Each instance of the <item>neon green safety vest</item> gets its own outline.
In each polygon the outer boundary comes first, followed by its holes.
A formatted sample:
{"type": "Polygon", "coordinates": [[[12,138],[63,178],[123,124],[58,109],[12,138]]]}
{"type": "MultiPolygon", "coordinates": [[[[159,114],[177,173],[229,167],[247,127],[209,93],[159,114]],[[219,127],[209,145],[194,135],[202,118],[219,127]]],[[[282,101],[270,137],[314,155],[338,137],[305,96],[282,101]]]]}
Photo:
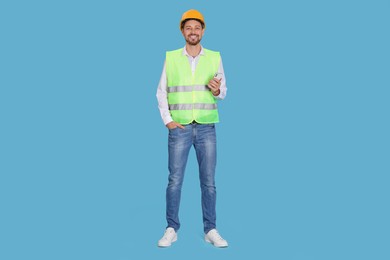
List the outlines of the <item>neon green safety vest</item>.
{"type": "Polygon", "coordinates": [[[220,53],[208,50],[203,48],[203,55],[201,55],[193,76],[188,57],[183,52],[183,48],[176,50],[166,52],[166,70],[168,91],[168,99],[169,109],[173,120],[181,124],[189,124],[194,120],[199,123],[215,123],[219,121],[216,99],[211,92],[207,85],[214,75],[218,70],[220,62],[220,53]]]}

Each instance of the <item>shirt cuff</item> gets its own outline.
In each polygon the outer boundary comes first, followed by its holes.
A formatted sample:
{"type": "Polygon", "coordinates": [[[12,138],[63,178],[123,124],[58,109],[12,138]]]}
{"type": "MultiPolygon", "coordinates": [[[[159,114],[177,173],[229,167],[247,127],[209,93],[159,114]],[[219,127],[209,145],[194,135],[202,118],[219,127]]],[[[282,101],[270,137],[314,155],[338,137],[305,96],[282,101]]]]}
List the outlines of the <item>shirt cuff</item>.
{"type": "Polygon", "coordinates": [[[221,96],[222,92],[221,94],[221,90],[219,94],[220,95],[215,96],[213,95],[214,98],[219,100],[222,99],[221,96]]]}
{"type": "Polygon", "coordinates": [[[166,116],[168,117],[164,117],[163,120],[164,125],[166,125],[174,120],[172,118],[171,116],[166,116]]]}

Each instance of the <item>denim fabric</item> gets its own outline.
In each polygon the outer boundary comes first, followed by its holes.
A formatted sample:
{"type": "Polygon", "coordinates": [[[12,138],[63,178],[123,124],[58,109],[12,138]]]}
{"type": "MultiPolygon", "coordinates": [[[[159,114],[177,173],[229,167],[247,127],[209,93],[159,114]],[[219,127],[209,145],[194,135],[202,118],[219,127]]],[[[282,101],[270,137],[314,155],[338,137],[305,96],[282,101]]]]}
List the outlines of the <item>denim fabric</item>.
{"type": "Polygon", "coordinates": [[[169,158],[169,172],[168,185],[166,191],[166,216],[168,227],[172,227],[177,231],[180,227],[180,223],[178,214],[180,205],[181,191],[188,156],[191,146],[194,146],[199,167],[199,172],[204,230],[205,233],[216,227],[216,194],[215,179],[216,157],[216,133],[214,124],[202,124],[192,123],[194,124],[184,125],[185,129],[176,128],[169,130],[168,150],[169,158]]]}

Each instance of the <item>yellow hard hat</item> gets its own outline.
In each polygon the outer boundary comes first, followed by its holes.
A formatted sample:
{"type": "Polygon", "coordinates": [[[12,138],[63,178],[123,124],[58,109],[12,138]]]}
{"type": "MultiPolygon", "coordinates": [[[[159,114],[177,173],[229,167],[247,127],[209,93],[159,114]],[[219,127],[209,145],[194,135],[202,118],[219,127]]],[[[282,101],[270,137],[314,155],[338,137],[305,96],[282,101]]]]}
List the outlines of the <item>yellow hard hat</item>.
{"type": "Polygon", "coordinates": [[[203,28],[205,28],[205,24],[203,15],[198,11],[193,9],[192,9],[190,10],[189,10],[184,13],[183,14],[179,25],[180,31],[182,28],[184,20],[185,21],[189,19],[193,19],[198,20],[202,23],[203,28]]]}

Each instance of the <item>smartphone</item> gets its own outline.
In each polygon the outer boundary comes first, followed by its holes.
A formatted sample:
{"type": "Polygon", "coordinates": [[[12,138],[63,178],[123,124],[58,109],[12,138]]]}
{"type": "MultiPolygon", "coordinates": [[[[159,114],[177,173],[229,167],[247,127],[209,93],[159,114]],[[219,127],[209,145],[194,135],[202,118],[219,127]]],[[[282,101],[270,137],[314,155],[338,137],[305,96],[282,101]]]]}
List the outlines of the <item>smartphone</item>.
{"type": "Polygon", "coordinates": [[[222,73],[215,73],[214,76],[214,78],[218,78],[216,79],[220,80],[222,79],[222,73]]]}

